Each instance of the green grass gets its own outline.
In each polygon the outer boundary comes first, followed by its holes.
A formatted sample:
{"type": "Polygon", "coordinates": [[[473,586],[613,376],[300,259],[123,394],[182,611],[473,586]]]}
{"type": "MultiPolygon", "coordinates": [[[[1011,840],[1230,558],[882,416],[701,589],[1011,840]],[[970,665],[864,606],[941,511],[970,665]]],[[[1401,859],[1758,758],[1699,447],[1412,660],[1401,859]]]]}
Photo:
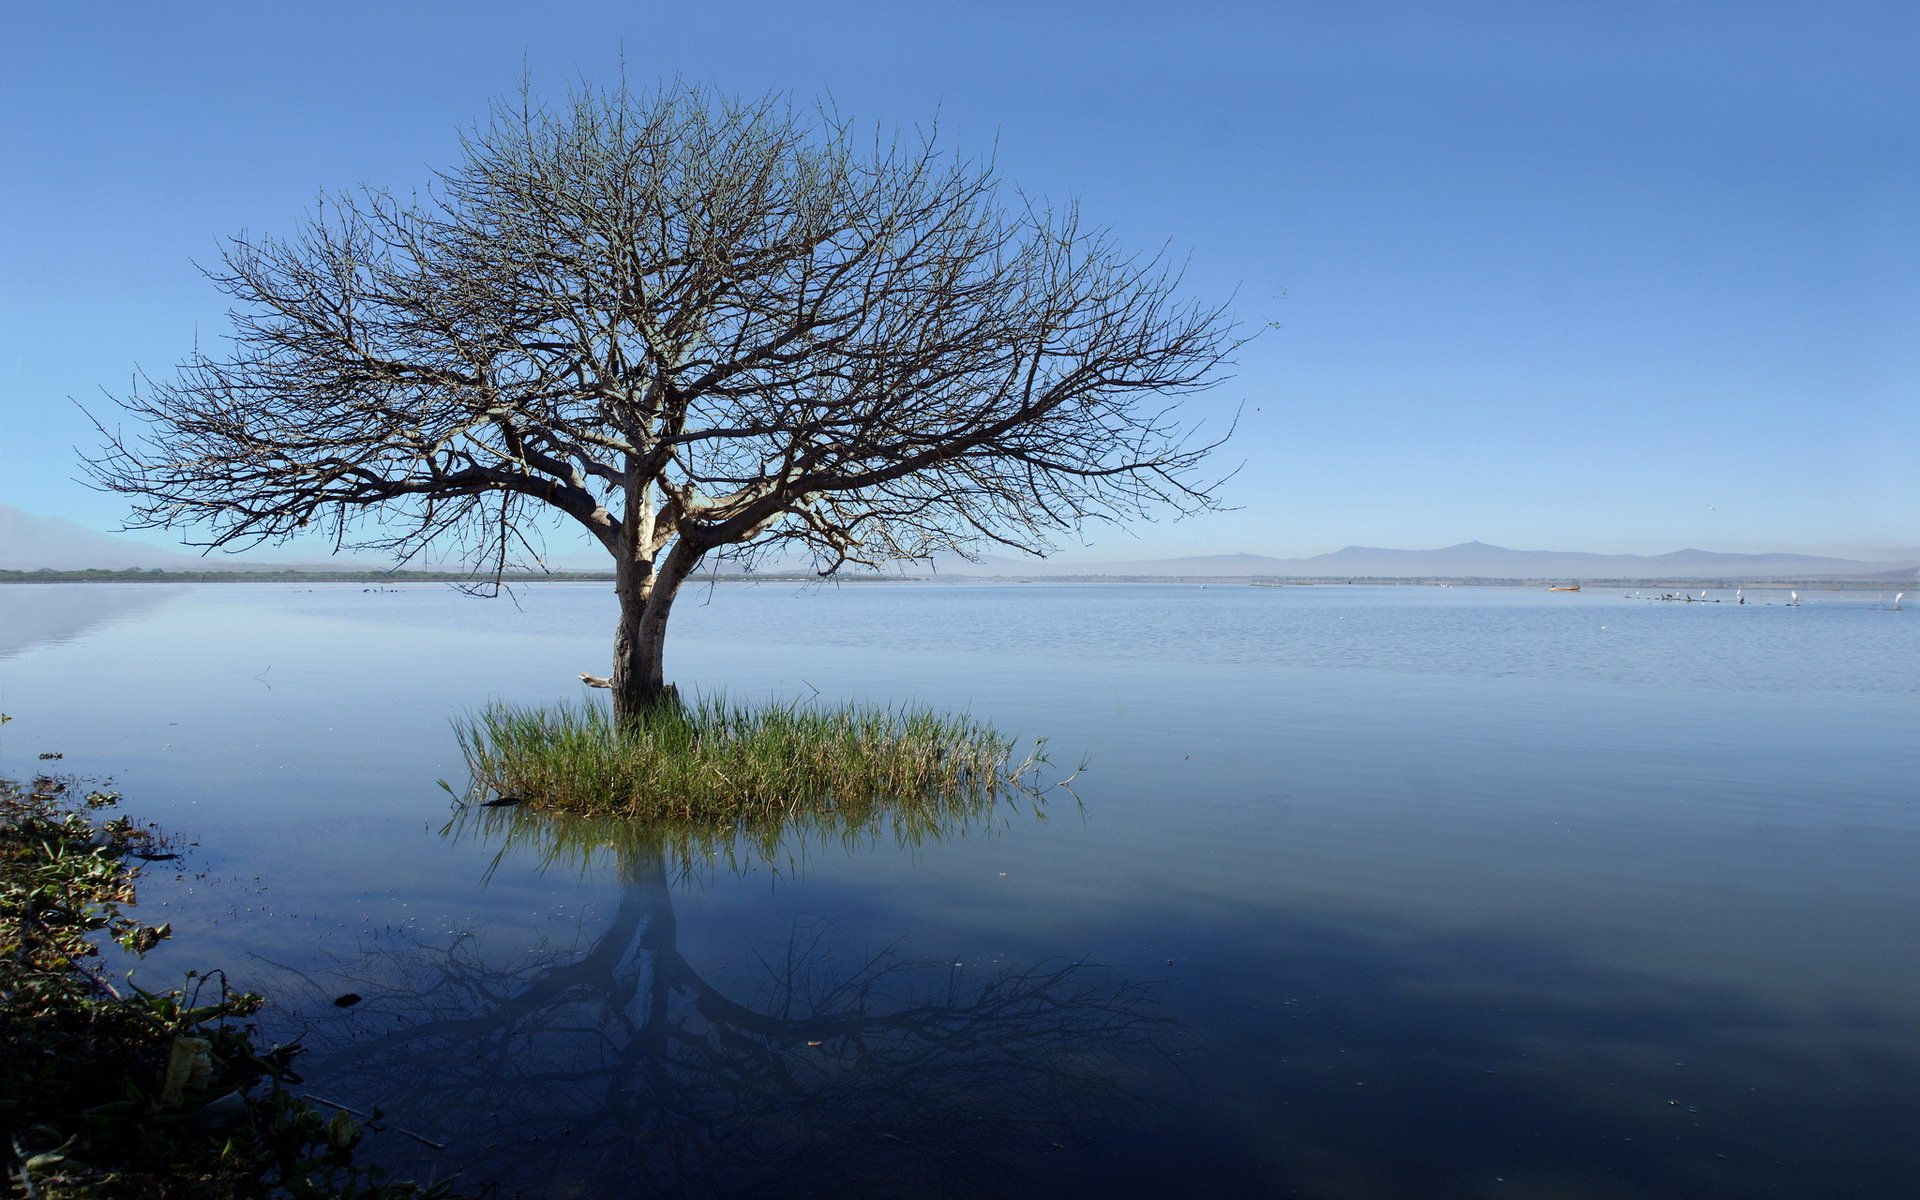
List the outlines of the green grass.
{"type": "Polygon", "coordinates": [[[982,722],[917,708],[893,709],[862,705],[822,708],[794,703],[745,706],[706,696],[681,707],[663,706],[634,721],[618,725],[605,709],[591,704],[530,708],[497,703],[455,724],[476,794],[492,793],[535,808],[680,825],[774,824],[829,812],[844,826],[892,812],[935,810],[994,798],[1013,784],[1021,769],[1008,762],[1013,743],[982,722]]]}

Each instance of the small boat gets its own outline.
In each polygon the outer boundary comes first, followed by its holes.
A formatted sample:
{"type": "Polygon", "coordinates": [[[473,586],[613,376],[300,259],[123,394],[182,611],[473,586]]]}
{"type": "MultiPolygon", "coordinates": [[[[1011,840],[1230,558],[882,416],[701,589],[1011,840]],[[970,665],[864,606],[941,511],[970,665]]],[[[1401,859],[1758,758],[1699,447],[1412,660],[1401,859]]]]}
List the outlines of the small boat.
{"type": "Polygon", "coordinates": [[[1547,590],[1551,592],[1577,592],[1581,590],[1581,586],[1577,584],[1571,585],[1549,585],[1547,590]]]}

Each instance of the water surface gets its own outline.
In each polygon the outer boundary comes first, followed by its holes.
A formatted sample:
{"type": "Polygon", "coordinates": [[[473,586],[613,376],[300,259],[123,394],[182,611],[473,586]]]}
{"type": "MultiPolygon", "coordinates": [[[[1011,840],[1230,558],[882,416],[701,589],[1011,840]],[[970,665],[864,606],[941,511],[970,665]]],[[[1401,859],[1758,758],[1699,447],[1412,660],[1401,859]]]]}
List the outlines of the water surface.
{"type": "Polygon", "coordinates": [[[579,695],[576,672],[605,670],[613,600],[600,586],[549,584],[488,603],[435,587],[51,585],[0,590],[0,774],[27,775],[52,750],[73,770],[114,776],[132,811],[198,842],[179,877],[149,877],[142,896],[181,933],[139,968],[148,987],[215,964],[277,995],[271,1028],[306,1037],[311,1086],[447,1149],[384,1132],[375,1151],[411,1171],[499,1183],[506,1195],[827,1193],[1148,1196],[1205,1187],[1236,1194],[1586,1197],[1892,1195],[1920,1176],[1920,898],[1912,866],[1920,846],[1920,626],[1871,593],[1676,605],[1609,593],[1436,588],[729,584],[684,597],[669,642],[671,678],[731,695],[916,700],[980,714],[1085,772],[1044,806],[1010,805],[925,840],[796,832],[776,855],[733,862],[626,843],[548,860],[537,831],[455,821],[437,779],[464,782],[448,720],[495,697],[534,702],[579,695]]]}

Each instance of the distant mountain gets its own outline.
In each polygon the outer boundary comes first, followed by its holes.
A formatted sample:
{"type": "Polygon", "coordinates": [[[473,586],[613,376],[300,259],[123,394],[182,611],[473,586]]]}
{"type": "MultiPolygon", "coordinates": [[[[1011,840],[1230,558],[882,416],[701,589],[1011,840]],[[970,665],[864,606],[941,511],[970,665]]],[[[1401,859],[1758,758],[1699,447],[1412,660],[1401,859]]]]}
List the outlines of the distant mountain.
{"type": "Polygon", "coordinates": [[[0,503],[0,570],[67,570],[147,568],[205,570],[217,565],[212,560],[161,549],[130,539],[95,532],[65,519],[37,515],[0,503]]]}
{"type": "Polygon", "coordinates": [[[132,539],[93,531],[61,517],[42,516],[0,502],[0,570],[95,570],[156,569],[199,572],[214,571],[240,572],[294,569],[342,571],[383,569],[381,564],[338,558],[322,563],[300,563],[216,553],[203,556],[189,552],[171,551],[132,539]]]}
{"type": "MultiPolygon", "coordinates": [[[[1415,550],[1352,546],[1312,557],[1288,559],[1245,553],[1129,561],[1081,562],[990,557],[974,564],[947,554],[938,558],[932,572],[941,576],[1041,578],[1052,577],[1201,578],[1211,577],[1338,578],[1644,579],[1866,579],[1920,583],[1920,551],[1892,561],[1864,561],[1796,554],[1732,554],[1689,549],[1653,556],[1508,549],[1475,541],[1437,549],[1415,550]]],[[[0,503],[0,570],[166,569],[247,571],[306,567],[315,570],[380,570],[382,565],[339,558],[323,564],[305,564],[174,552],[91,530],[61,518],[40,516],[0,503]]],[[[719,561],[711,567],[726,575],[739,571],[737,564],[719,561]]],[[[587,569],[606,569],[606,563],[596,557],[582,564],[587,569]]],[[[927,569],[908,564],[904,574],[925,574],[927,569]]]]}
{"type": "Polygon", "coordinates": [[[1049,559],[988,558],[977,564],[941,561],[939,574],[1033,577],[1078,576],[1165,577],[1386,578],[1603,579],[1728,578],[1911,578],[1919,565],[1912,560],[1871,562],[1789,553],[1734,554],[1688,549],[1655,556],[1508,549],[1475,541],[1428,551],[1352,546],[1326,554],[1291,560],[1250,554],[1183,557],[1142,561],[1064,563],[1049,559]]]}

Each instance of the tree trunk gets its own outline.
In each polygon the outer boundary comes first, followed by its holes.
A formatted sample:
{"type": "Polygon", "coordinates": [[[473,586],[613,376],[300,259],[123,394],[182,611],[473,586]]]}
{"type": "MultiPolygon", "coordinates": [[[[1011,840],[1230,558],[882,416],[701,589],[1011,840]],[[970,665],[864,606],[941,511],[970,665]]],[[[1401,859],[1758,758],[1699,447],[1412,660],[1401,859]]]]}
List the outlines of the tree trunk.
{"type": "Polygon", "coordinates": [[[651,564],[619,563],[616,573],[616,589],[620,603],[620,615],[616,631],[610,687],[615,718],[620,722],[631,721],[655,706],[679,704],[678,690],[664,680],[664,645],[669,613],[679,586],[691,569],[676,550],[656,572],[651,564]]]}

